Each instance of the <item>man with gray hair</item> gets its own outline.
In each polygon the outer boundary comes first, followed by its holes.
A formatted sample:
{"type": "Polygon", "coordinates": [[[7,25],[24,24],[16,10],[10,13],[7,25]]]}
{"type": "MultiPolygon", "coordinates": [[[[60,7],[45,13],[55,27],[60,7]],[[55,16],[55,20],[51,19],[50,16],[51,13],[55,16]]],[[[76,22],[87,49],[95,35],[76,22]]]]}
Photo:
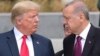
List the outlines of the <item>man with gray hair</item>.
{"type": "Polygon", "coordinates": [[[78,0],[75,0],[71,2],[66,5],[63,10],[64,22],[65,26],[67,26],[67,27],[71,32],[72,34],[66,37],[63,42],[64,56],[100,56],[100,43],[99,45],[100,41],[100,29],[97,28],[92,25],[89,20],[89,16],[88,9],[84,3],[82,1],[78,0]]]}
{"type": "Polygon", "coordinates": [[[11,14],[11,20],[14,26],[14,27],[11,31],[0,34],[0,56],[54,56],[54,53],[51,41],[48,39],[42,36],[35,33],[37,30],[39,20],[38,15],[39,9],[39,5],[37,3],[30,1],[21,1],[17,3],[16,3],[12,9],[11,14]]]}

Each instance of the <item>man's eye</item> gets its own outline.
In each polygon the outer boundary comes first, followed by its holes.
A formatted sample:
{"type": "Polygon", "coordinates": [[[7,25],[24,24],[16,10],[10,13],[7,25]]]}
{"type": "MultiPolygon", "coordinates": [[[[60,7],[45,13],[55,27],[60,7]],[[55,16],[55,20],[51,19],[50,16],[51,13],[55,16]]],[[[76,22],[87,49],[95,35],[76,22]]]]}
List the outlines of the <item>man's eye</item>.
{"type": "Polygon", "coordinates": [[[33,19],[35,16],[32,16],[33,19]]]}
{"type": "Polygon", "coordinates": [[[64,18],[67,20],[70,18],[66,17],[64,18]]]}
{"type": "Polygon", "coordinates": [[[36,16],[30,16],[30,18],[34,18],[36,16]]]}

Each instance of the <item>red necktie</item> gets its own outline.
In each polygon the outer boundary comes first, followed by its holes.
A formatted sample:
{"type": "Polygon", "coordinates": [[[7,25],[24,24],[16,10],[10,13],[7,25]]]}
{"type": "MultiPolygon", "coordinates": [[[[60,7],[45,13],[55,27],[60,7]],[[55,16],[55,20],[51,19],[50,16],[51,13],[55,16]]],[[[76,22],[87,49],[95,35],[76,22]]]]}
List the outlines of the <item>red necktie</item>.
{"type": "Polygon", "coordinates": [[[22,36],[23,39],[20,52],[20,56],[29,56],[29,52],[26,42],[27,36],[25,35],[22,36]]]}
{"type": "Polygon", "coordinates": [[[74,56],[81,56],[81,48],[82,50],[81,43],[81,39],[83,39],[79,36],[78,35],[77,40],[74,47],[74,56]]]}

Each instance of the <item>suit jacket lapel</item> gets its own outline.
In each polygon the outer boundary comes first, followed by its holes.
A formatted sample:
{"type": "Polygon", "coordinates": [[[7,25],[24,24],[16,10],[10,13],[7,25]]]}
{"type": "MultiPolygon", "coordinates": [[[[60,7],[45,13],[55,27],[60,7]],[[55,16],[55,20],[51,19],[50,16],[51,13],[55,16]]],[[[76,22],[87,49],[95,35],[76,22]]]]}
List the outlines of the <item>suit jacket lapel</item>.
{"type": "Polygon", "coordinates": [[[95,29],[92,25],[91,27],[87,36],[87,37],[84,48],[82,54],[82,56],[88,56],[88,55],[92,49],[92,47],[94,43],[94,39],[95,35],[94,37],[95,32],[94,28],[95,29]]]}
{"type": "Polygon", "coordinates": [[[31,36],[32,38],[34,49],[35,56],[41,56],[41,51],[44,49],[41,49],[40,42],[39,41],[35,35],[35,34],[31,36]]]}
{"type": "Polygon", "coordinates": [[[7,40],[8,38],[7,42],[12,54],[12,56],[19,56],[19,53],[16,41],[13,31],[13,30],[9,32],[8,31],[7,40]]]}
{"type": "Polygon", "coordinates": [[[72,34],[71,35],[65,38],[64,41],[64,49],[65,47],[64,52],[64,56],[74,56],[73,48],[74,46],[75,36],[76,35],[72,34]]]}

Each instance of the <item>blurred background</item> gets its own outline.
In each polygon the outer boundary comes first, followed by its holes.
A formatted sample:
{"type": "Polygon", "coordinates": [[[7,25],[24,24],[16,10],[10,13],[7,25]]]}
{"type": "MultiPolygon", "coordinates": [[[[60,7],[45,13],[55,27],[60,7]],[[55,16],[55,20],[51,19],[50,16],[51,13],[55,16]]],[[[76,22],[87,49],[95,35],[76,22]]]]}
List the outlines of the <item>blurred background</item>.
{"type": "MultiPolygon", "coordinates": [[[[73,0],[32,0],[30,1],[34,1],[40,4],[41,6],[41,12],[61,12],[64,5],[69,2],[73,0]]],[[[3,12],[1,13],[6,12],[10,12],[12,7],[15,3],[19,1],[24,1],[22,0],[0,0],[0,12],[3,12]]],[[[98,11],[97,6],[97,4],[98,0],[83,0],[87,5],[90,11],[98,11]]]]}
{"type": "MultiPolygon", "coordinates": [[[[52,43],[53,43],[54,51],[57,52],[63,49],[62,46],[63,48],[63,40],[65,36],[64,37],[63,24],[62,10],[64,6],[64,5],[74,0],[32,0],[30,1],[34,1],[41,5],[41,9],[39,15],[40,20],[38,29],[37,33],[51,39],[52,43]]],[[[22,0],[0,0],[0,33],[2,33],[10,30],[14,27],[13,26],[11,22],[11,18],[10,20],[11,12],[10,14],[11,9],[15,3],[17,3],[19,1],[24,1],[22,0]]],[[[93,25],[97,27],[100,27],[100,23],[99,14],[100,14],[98,9],[97,7],[98,1],[100,1],[100,0],[82,0],[82,1],[86,3],[86,4],[89,9],[89,14],[90,20],[93,25]]],[[[100,2],[99,4],[100,7],[100,2]]]]}

